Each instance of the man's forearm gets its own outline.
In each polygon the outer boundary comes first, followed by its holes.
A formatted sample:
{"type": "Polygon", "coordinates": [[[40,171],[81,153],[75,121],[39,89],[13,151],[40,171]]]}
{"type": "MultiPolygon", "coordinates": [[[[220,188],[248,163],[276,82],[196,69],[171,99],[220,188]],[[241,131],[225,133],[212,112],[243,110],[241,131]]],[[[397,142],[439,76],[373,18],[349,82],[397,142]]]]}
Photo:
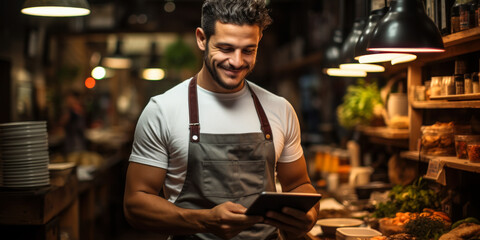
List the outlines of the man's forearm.
{"type": "Polygon", "coordinates": [[[165,234],[189,234],[207,231],[206,230],[203,221],[205,217],[208,217],[208,210],[197,210],[180,208],[165,199],[155,195],[143,192],[139,192],[125,200],[124,212],[127,220],[132,226],[165,234]]]}

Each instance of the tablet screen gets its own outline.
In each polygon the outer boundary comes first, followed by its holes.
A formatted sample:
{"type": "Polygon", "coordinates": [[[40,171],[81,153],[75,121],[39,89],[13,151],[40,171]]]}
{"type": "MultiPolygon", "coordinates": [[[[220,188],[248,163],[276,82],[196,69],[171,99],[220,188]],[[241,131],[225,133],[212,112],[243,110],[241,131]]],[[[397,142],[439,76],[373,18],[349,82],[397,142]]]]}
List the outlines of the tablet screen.
{"type": "Polygon", "coordinates": [[[308,211],[320,200],[322,195],[317,193],[295,193],[289,192],[285,193],[269,192],[262,192],[247,210],[245,215],[263,216],[269,211],[274,211],[281,212],[282,207],[289,207],[300,210],[304,212],[308,211]]]}

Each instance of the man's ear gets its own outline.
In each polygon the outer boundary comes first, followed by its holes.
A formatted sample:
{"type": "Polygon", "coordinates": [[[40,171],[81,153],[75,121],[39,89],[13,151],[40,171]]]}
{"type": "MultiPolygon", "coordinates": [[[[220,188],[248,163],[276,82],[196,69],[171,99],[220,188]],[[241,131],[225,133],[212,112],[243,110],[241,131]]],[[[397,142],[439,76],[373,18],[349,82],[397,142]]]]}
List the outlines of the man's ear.
{"type": "Polygon", "coordinates": [[[199,27],[196,30],[195,35],[196,33],[196,38],[197,44],[200,50],[205,51],[207,42],[206,36],[203,29],[199,27]]]}

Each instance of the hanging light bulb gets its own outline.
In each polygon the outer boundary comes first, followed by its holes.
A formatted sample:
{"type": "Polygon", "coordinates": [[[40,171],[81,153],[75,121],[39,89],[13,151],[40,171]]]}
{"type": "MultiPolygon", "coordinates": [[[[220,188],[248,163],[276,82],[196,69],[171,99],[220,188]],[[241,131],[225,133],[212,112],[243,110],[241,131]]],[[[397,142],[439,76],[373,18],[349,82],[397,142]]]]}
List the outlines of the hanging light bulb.
{"type": "Polygon", "coordinates": [[[327,75],[331,76],[340,77],[365,77],[367,76],[367,72],[359,70],[351,70],[336,68],[330,68],[326,70],[327,75]]]}
{"type": "Polygon", "coordinates": [[[151,45],[150,54],[150,58],[148,66],[142,70],[142,75],[141,77],[146,80],[156,81],[164,79],[165,75],[165,70],[161,68],[160,67],[159,61],[159,57],[156,52],[157,47],[155,42],[152,42],[151,45]]]}
{"type": "Polygon", "coordinates": [[[37,16],[60,17],[65,17],[84,16],[90,14],[90,10],[88,2],[85,0],[26,0],[21,11],[23,14],[37,16]]]}
{"type": "Polygon", "coordinates": [[[440,32],[437,27],[425,12],[422,0],[398,0],[392,4],[390,10],[378,23],[368,44],[367,49],[369,51],[388,52],[419,53],[444,52],[445,50],[440,32]]]}
{"type": "Polygon", "coordinates": [[[355,63],[346,63],[344,64],[340,64],[339,68],[345,70],[358,70],[368,72],[384,72],[385,70],[385,68],[383,66],[375,64],[371,64],[355,63]]]}
{"type": "Polygon", "coordinates": [[[114,69],[127,69],[131,67],[132,63],[131,59],[127,57],[122,54],[122,46],[123,42],[121,40],[117,40],[116,42],[116,46],[115,51],[113,55],[106,56],[102,61],[102,65],[109,68],[114,69]]]}

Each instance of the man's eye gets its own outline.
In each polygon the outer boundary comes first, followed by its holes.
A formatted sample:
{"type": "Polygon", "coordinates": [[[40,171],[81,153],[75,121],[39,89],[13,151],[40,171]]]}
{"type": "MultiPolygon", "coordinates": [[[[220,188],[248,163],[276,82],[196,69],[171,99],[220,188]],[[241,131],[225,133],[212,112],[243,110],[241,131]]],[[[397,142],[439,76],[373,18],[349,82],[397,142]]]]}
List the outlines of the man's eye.
{"type": "Polygon", "coordinates": [[[234,50],[231,48],[224,48],[220,47],[220,49],[219,47],[220,51],[225,52],[230,52],[234,50]]]}
{"type": "Polygon", "coordinates": [[[247,49],[242,51],[244,52],[244,53],[249,55],[255,53],[255,50],[251,49],[247,49]]]}

